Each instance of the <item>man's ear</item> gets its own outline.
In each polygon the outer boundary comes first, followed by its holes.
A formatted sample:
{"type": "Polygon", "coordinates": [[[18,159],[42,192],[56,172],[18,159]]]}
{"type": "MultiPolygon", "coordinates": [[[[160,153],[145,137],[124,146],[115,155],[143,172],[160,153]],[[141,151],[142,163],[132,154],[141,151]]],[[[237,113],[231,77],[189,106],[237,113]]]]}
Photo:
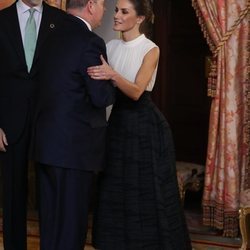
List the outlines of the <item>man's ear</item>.
{"type": "Polygon", "coordinates": [[[93,15],[93,14],[94,0],[89,0],[87,4],[87,8],[90,14],[93,15]]]}

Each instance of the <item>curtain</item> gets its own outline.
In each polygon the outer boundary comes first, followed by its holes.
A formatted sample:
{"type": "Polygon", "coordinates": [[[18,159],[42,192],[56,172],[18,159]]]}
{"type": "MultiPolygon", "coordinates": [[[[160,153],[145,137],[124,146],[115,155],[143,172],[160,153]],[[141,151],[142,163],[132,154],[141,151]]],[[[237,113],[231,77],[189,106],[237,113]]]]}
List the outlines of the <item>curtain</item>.
{"type": "Polygon", "coordinates": [[[201,28],[213,54],[211,69],[208,84],[208,93],[212,98],[212,102],[210,114],[208,142],[205,177],[204,189],[202,205],[203,207],[203,224],[223,231],[223,235],[229,237],[236,237],[238,234],[238,212],[240,203],[239,199],[241,192],[250,187],[249,147],[250,119],[250,108],[249,57],[249,19],[250,0],[192,0],[193,6],[197,14],[201,28]]]}
{"type": "Polygon", "coordinates": [[[168,101],[166,97],[166,93],[168,93],[168,85],[164,83],[168,82],[168,73],[167,69],[169,68],[169,62],[167,59],[167,51],[168,29],[169,29],[167,20],[166,19],[166,13],[169,14],[168,7],[170,1],[162,0],[157,0],[153,2],[153,7],[154,13],[158,13],[155,16],[153,28],[153,40],[160,48],[160,59],[157,73],[156,84],[152,93],[152,97],[154,102],[157,106],[164,114],[167,118],[168,111],[168,107],[171,105],[168,105],[168,101]]]}

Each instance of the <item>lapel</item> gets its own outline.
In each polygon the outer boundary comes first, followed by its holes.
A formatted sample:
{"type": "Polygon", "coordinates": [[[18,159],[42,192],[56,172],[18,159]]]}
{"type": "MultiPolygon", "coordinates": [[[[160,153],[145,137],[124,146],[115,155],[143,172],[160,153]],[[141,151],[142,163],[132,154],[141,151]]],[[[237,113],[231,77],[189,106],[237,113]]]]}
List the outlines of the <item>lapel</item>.
{"type": "Polygon", "coordinates": [[[8,36],[10,41],[13,45],[13,47],[16,51],[18,55],[18,57],[22,60],[24,64],[26,64],[24,52],[23,45],[19,23],[17,14],[16,3],[14,3],[8,8],[8,12],[10,12],[6,15],[5,24],[1,24],[2,27],[2,25],[7,28],[6,29],[7,36],[8,36]]]}
{"type": "Polygon", "coordinates": [[[44,1],[43,4],[43,10],[41,22],[37,40],[36,49],[33,61],[33,65],[34,64],[38,57],[40,48],[50,32],[56,27],[55,20],[55,13],[52,13],[50,10],[51,6],[50,8],[44,1]]]}

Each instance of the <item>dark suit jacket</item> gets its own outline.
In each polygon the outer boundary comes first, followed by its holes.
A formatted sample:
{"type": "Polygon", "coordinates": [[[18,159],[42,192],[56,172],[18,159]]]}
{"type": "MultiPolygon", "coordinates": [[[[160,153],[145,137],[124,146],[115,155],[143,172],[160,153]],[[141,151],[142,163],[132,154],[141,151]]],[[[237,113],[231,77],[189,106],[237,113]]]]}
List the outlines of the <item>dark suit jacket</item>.
{"type": "Polygon", "coordinates": [[[110,81],[99,81],[91,79],[86,72],[86,67],[101,64],[100,57],[101,53],[106,58],[106,47],[104,41],[94,33],[89,30],[84,22],[78,18],[68,14],[63,21],[63,25],[54,32],[46,42],[39,59],[40,85],[37,113],[35,137],[35,156],[36,160],[44,164],[52,165],[61,167],[88,170],[96,170],[102,167],[104,163],[105,153],[106,114],[105,109],[108,105],[112,104],[114,100],[114,88],[110,81]]]}
{"type": "Polygon", "coordinates": [[[41,46],[48,35],[57,28],[57,24],[62,16],[67,14],[60,10],[43,3],[43,12],[39,32],[33,66],[29,74],[26,65],[21,35],[16,8],[16,3],[7,8],[0,11],[0,128],[3,128],[7,135],[8,143],[11,144],[16,142],[26,126],[27,114],[32,108],[31,104],[36,85],[35,80],[36,70],[34,66],[36,62],[39,52],[41,46]]]}

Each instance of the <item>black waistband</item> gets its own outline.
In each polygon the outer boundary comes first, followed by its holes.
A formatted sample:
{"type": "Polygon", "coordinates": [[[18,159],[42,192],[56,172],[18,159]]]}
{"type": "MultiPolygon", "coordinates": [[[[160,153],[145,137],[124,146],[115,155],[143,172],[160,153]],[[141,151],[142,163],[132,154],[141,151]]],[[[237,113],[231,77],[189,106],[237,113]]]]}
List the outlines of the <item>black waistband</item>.
{"type": "Polygon", "coordinates": [[[134,108],[139,107],[148,103],[150,103],[152,102],[151,99],[150,91],[144,91],[144,92],[137,101],[133,100],[121,92],[122,91],[117,90],[116,95],[116,101],[114,106],[130,108],[134,108]]]}

